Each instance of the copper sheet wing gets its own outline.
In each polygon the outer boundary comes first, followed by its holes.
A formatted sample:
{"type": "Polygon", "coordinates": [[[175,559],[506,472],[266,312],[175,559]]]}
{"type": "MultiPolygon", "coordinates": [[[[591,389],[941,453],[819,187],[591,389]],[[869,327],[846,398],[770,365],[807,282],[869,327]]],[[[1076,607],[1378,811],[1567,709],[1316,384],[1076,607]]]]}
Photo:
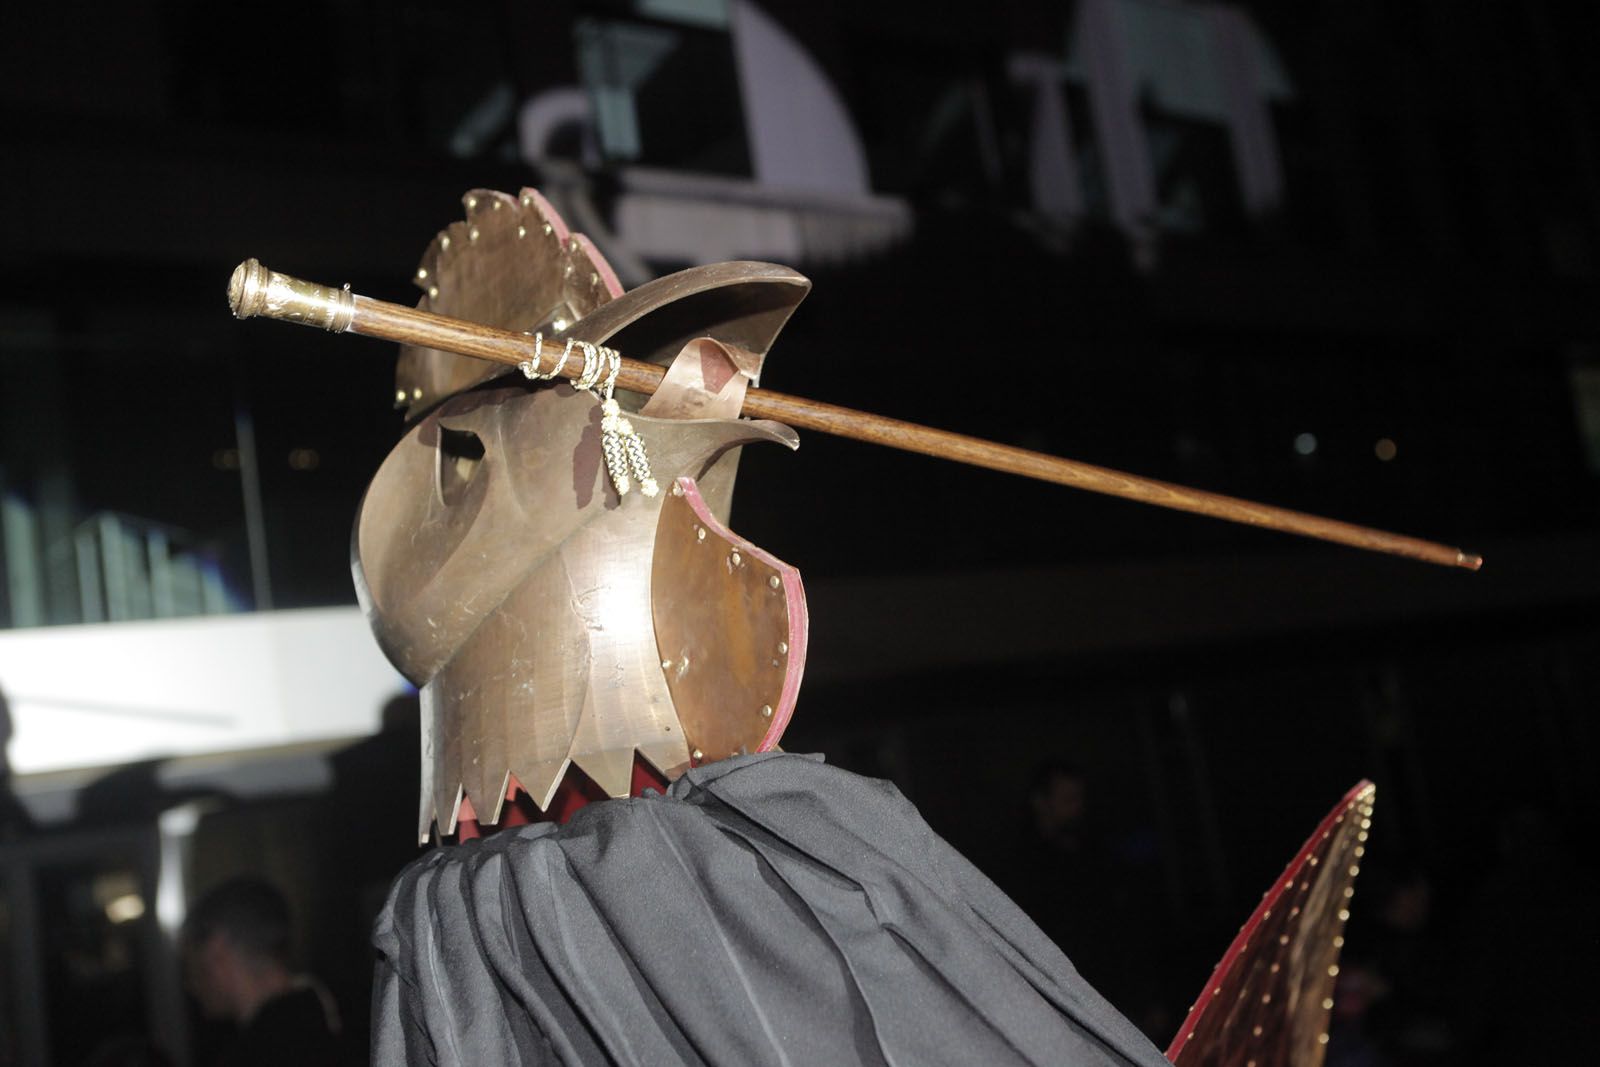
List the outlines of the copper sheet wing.
{"type": "MultiPolygon", "coordinates": [[[[423,292],[418,309],[507,329],[559,333],[623,292],[610,266],[584,235],[571,233],[558,213],[536,190],[524,189],[518,196],[477,188],[463,197],[465,217],[439,233],[424,253],[413,280],[423,292]]],[[[407,345],[402,347],[396,370],[396,402],[413,414],[445,397],[504,372],[504,368],[479,360],[407,345]]]]}
{"type": "Polygon", "coordinates": [[[656,640],[669,689],[696,762],[773,749],[777,745],[792,714],[803,674],[808,632],[806,601],[798,570],[728,530],[705,503],[693,478],[679,478],[661,508],[655,543],[651,593],[656,640]]]}
{"type": "Polygon", "coordinates": [[[1179,1067],[1320,1067],[1325,1057],[1332,1000],[1348,910],[1369,830],[1375,787],[1365,780],[1350,791],[1316,829],[1272,887],[1232,943],[1185,1020],[1166,1055],[1179,1067]]]}

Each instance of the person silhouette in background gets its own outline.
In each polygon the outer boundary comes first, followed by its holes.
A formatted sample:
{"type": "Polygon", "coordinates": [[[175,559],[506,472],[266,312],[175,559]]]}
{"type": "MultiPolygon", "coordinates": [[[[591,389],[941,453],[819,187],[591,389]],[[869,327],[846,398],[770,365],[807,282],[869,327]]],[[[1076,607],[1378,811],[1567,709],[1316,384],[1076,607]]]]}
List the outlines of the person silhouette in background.
{"type": "Polygon", "coordinates": [[[1012,895],[1092,982],[1110,984],[1112,989],[1101,988],[1110,999],[1118,992],[1115,981],[1107,982],[1120,968],[1119,958],[1124,954],[1123,936],[1115,921],[1122,914],[1121,899],[1127,888],[1118,884],[1112,851],[1090,816],[1089,784],[1083,770],[1065,761],[1052,761],[1038,767],[1029,784],[1028,799],[1030,817],[1018,868],[1024,879],[1012,895]]]}
{"type": "Polygon", "coordinates": [[[415,691],[393,696],[383,705],[380,731],[329,756],[335,783],[320,803],[325,814],[317,820],[308,842],[314,848],[321,877],[317,952],[319,971],[344,1009],[345,1032],[352,1057],[365,1060],[360,1054],[369,1034],[373,969],[371,935],[395,876],[421,852],[416,829],[417,787],[421,758],[420,701],[415,691]]]}
{"type": "Polygon", "coordinates": [[[1095,817],[1089,775],[1077,765],[1061,759],[1039,764],[1027,785],[1028,820],[1006,870],[1006,890],[1097,989],[1155,1040],[1165,1039],[1181,1019],[1164,1004],[1163,984],[1167,976],[1163,968],[1165,911],[1150,870],[1129,855],[1126,840],[1111,837],[1095,817]]]}
{"type": "Polygon", "coordinates": [[[342,1062],[339,1019],[331,998],[315,981],[292,970],[289,955],[291,928],[288,906],[282,894],[269,883],[253,877],[239,877],[224,883],[207,893],[191,909],[182,933],[181,950],[186,986],[208,1017],[229,1020],[238,1027],[236,1038],[218,1062],[233,1067],[261,1064],[292,1064],[296,1067],[324,1067],[342,1062]]]}

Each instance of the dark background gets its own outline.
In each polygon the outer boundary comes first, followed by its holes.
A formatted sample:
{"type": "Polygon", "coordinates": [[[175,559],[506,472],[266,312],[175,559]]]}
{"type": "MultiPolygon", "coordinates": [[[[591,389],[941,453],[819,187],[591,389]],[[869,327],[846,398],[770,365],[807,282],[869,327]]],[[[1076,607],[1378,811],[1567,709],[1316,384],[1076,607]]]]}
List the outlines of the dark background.
{"type": "MultiPolygon", "coordinates": [[[[1148,475],[1461,545],[1487,558],[1475,576],[1076,493],[808,434],[799,453],[746,451],[734,527],[803,570],[813,603],[808,687],[784,745],[897,781],[939,830],[1004,882],[1028,868],[1028,780],[1047,760],[1069,760],[1086,778],[1091,829],[1118,878],[1149,887],[1125,949],[1149,959],[1144,1012],[1165,1037],[1259,894],[1324,811],[1360,777],[1379,783],[1375,832],[1347,953],[1390,992],[1350,1018],[1343,1062],[1537,1062],[1571,1051],[1590,1008],[1597,940],[1582,868],[1596,819],[1594,706],[1600,698],[1600,304],[1600,163],[1594,15],[1553,3],[1406,3],[1241,4],[1276,49],[1296,93],[1272,113],[1286,181],[1282,210],[1248,218],[1217,130],[1149,116],[1177,144],[1156,173],[1163,194],[1199,190],[1201,224],[1130,241],[1101,214],[1064,229],[1032,214],[1024,180],[1029,97],[1004,74],[1009,52],[1061,48],[1072,5],[766,4],[833,77],[866,144],[874,192],[907,198],[916,224],[904,243],[857,261],[799,264],[816,286],[775,347],[763,385],[1148,475]]],[[[407,303],[414,260],[469,188],[539,186],[505,126],[463,152],[451,131],[493,85],[525,94],[574,80],[573,20],[626,5],[365,3],[298,4],[291,24],[247,23],[202,4],[6,6],[0,20],[0,488],[80,517],[109,510],[165,524],[218,563],[242,604],[254,597],[237,466],[236,414],[248,411],[257,435],[273,607],[349,603],[349,525],[362,488],[400,432],[385,346],[229,318],[221,294],[239,259],[407,303]],[[308,448],[319,462],[297,470],[286,457],[308,448]]],[[[737,111],[710,115],[681,137],[668,107],[646,116],[646,164],[749,174],[737,111]]],[[[728,82],[703,40],[687,69],[662,76],[664,99],[728,82]]],[[[590,172],[603,206],[611,171],[590,172]]]]}

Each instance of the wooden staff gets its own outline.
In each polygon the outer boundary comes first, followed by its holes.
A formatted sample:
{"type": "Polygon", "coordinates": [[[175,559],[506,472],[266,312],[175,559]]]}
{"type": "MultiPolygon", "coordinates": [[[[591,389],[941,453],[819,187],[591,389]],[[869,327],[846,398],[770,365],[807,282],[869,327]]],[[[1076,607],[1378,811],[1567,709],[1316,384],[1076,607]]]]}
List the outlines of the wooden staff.
{"type": "MultiPolygon", "coordinates": [[[[1483,559],[1454,547],[1160,481],[764,389],[750,389],[746,395],[741,414],[1104,494],[1447,566],[1478,571],[1483,559]]],[[[554,366],[561,377],[575,380],[583,371],[582,355],[574,349],[563,361],[564,343],[550,340],[537,347],[531,336],[414,309],[299,280],[267,269],[252,258],[236,268],[229,285],[229,302],[237,318],[264,316],[469,356],[513,366],[538,358],[541,370],[554,366]]],[[[662,367],[622,357],[615,385],[639,393],[654,394],[666,372],[662,367]]]]}

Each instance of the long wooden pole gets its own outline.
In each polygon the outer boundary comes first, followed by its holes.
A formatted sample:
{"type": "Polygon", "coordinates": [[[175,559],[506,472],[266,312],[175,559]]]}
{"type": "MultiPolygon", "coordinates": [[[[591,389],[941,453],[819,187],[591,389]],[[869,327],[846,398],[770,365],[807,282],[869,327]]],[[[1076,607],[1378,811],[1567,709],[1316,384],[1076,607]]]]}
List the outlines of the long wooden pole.
{"type": "MultiPolygon", "coordinates": [[[[741,414],[771,419],[795,426],[1168,508],[1468,570],[1480,569],[1482,558],[1450,546],[1169,483],[764,389],[748,390],[741,414]]],[[[564,343],[547,341],[539,348],[531,336],[418,310],[303,281],[268,270],[252,259],[238,266],[229,285],[229,300],[236,317],[265,316],[460,354],[513,366],[538,358],[540,368],[572,380],[583,372],[582,358],[575,348],[563,361],[564,343]]],[[[664,376],[664,368],[622,357],[616,386],[634,392],[653,394],[664,376]]]]}

